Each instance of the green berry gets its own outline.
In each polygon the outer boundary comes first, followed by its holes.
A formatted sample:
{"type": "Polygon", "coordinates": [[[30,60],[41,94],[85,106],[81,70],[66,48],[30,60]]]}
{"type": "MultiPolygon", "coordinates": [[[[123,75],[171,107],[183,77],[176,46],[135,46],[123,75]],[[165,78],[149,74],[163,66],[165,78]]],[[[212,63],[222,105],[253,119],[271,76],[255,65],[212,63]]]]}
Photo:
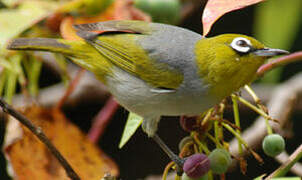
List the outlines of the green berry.
{"type": "Polygon", "coordinates": [[[222,174],[226,172],[232,161],[231,157],[229,152],[224,149],[217,148],[211,152],[209,156],[210,162],[210,167],[213,173],[218,174],[222,174]]]}
{"type": "Polygon", "coordinates": [[[181,180],[207,180],[208,179],[208,175],[207,174],[201,177],[197,178],[190,178],[189,175],[188,177],[186,173],[183,173],[181,180]]]}
{"type": "Polygon", "coordinates": [[[283,151],[284,151],[285,147],[285,142],[283,137],[278,134],[270,134],[272,135],[267,135],[264,139],[262,143],[262,147],[266,155],[273,157],[277,156],[278,155],[283,151]]]}

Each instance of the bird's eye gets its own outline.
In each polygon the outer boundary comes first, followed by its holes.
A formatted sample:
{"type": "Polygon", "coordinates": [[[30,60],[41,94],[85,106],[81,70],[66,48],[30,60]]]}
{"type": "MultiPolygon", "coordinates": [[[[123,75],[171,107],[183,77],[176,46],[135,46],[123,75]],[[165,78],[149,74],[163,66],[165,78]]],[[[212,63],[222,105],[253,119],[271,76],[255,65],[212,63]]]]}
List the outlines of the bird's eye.
{"type": "Polygon", "coordinates": [[[248,43],[246,41],[242,40],[238,40],[236,43],[236,45],[243,47],[247,47],[248,45],[248,43]]]}
{"type": "Polygon", "coordinates": [[[242,37],[238,37],[234,39],[230,45],[234,50],[240,53],[248,53],[252,48],[251,42],[247,39],[242,37]]]}

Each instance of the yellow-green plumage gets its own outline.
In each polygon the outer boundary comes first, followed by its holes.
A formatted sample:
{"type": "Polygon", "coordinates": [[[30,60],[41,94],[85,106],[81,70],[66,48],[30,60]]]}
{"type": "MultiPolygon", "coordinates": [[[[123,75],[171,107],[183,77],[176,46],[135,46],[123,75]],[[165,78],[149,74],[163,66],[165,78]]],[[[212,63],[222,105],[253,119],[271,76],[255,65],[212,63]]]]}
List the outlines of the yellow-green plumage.
{"type": "Polygon", "coordinates": [[[253,54],[241,55],[232,49],[225,46],[231,44],[232,40],[238,36],[243,37],[251,41],[251,42],[256,49],[260,49],[264,48],[264,45],[252,38],[244,35],[234,34],[226,34],[218,36],[201,40],[197,42],[195,51],[197,58],[196,58],[199,71],[200,77],[213,86],[211,87],[209,93],[219,97],[223,98],[229,95],[233,92],[237,90],[244,85],[252,82],[256,76],[256,72],[259,66],[263,64],[267,58],[265,57],[257,56],[253,54]]]}
{"type": "Polygon", "coordinates": [[[97,23],[78,25],[74,26],[84,41],[71,41],[60,39],[34,38],[30,39],[15,39],[8,45],[8,49],[21,50],[41,50],[61,53],[67,56],[82,67],[91,71],[107,86],[109,90],[121,105],[144,118],[143,129],[149,136],[153,136],[157,129],[158,122],[161,115],[196,115],[203,112],[218,103],[224,98],[244,85],[253,81],[258,67],[269,57],[287,52],[282,50],[265,48],[263,44],[248,36],[235,34],[227,34],[209,38],[203,38],[198,34],[188,30],[174,26],[161,24],[136,21],[109,21],[97,23]],[[106,33],[99,34],[95,31],[110,31],[106,33]]]}
{"type": "Polygon", "coordinates": [[[137,44],[136,39],[139,38],[139,35],[129,34],[118,35],[102,36],[98,37],[96,43],[100,45],[95,47],[100,51],[103,52],[101,55],[105,59],[101,59],[97,61],[101,66],[106,63],[110,62],[116,66],[142,79],[151,85],[155,87],[177,88],[182,82],[183,78],[181,73],[175,69],[171,68],[166,64],[157,62],[149,57],[146,51],[145,51],[137,44]],[[162,81],[165,79],[169,79],[169,81],[162,81]]]}

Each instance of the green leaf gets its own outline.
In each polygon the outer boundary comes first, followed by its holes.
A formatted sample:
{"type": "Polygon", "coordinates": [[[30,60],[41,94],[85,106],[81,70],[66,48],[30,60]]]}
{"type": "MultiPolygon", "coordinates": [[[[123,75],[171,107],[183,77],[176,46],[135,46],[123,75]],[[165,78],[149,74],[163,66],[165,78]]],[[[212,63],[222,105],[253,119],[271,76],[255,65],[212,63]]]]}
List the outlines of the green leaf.
{"type": "MultiPolygon", "coordinates": [[[[254,31],[255,37],[269,47],[276,48],[285,49],[289,50],[298,32],[301,22],[302,0],[292,0],[288,1],[280,0],[269,0],[265,2],[258,5],[256,9],[255,16],[255,20],[254,31]]],[[[262,82],[269,82],[274,83],[279,81],[280,76],[283,70],[279,68],[272,71],[267,74],[262,78],[262,82]]]]}
{"type": "Polygon", "coordinates": [[[128,117],[123,133],[122,137],[119,144],[119,148],[122,148],[128,141],[136,131],[141,124],[143,120],[143,118],[139,116],[134,113],[130,112],[128,116],[128,117]]]}
{"type": "Polygon", "coordinates": [[[57,3],[49,1],[25,1],[16,9],[1,9],[0,12],[0,50],[8,40],[19,35],[21,33],[44,18],[57,8],[59,5],[59,3],[57,3]]]}

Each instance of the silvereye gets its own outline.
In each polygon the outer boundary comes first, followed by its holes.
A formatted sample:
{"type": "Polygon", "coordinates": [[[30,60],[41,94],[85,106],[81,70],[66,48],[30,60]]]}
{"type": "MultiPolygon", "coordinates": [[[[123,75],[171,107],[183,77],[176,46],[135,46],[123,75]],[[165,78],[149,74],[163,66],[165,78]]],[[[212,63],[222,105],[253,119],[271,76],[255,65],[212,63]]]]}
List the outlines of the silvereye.
{"type": "Polygon", "coordinates": [[[21,50],[38,50],[62,53],[80,66],[93,72],[98,79],[104,83],[112,94],[121,105],[144,118],[142,126],[144,131],[151,137],[155,135],[160,116],[197,115],[212,107],[226,97],[246,84],[250,83],[256,78],[256,70],[270,57],[287,53],[287,51],[268,48],[253,38],[238,34],[225,34],[209,38],[204,38],[199,34],[186,29],[170,25],[137,21],[109,21],[96,23],[75,25],[78,34],[84,41],[75,41],[60,39],[38,38],[21,38],[12,40],[8,45],[8,49],[21,50]]]}

